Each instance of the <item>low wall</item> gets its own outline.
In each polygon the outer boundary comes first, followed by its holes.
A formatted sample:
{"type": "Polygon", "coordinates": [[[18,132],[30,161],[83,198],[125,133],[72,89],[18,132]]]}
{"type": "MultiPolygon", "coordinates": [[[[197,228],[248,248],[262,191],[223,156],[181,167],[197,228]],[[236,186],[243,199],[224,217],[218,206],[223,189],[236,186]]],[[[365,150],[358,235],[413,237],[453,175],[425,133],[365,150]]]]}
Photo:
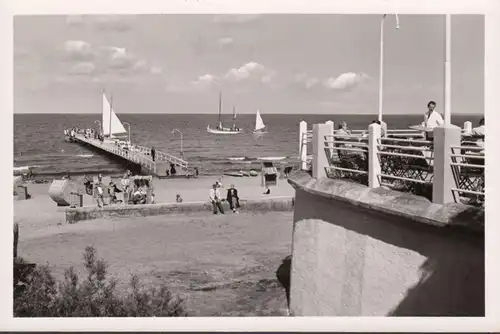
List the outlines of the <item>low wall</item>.
{"type": "MultiPolygon", "coordinates": [[[[141,217],[182,213],[203,212],[212,213],[212,205],[208,202],[185,202],[183,203],[169,203],[107,206],[101,208],[94,206],[90,207],[70,208],[66,208],[66,223],[72,224],[79,221],[113,217],[141,217]]],[[[244,212],[292,211],[295,200],[291,197],[281,197],[279,198],[273,198],[258,200],[240,200],[240,206],[239,211],[244,212]]],[[[227,202],[222,202],[225,212],[231,211],[227,202]]]]}
{"type": "Polygon", "coordinates": [[[325,179],[315,179],[305,172],[297,172],[289,177],[289,183],[296,189],[291,269],[290,308],[291,315],[301,316],[485,316],[484,210],[459,204],[440,205],[432,203],[424,198],[381,188],[375,189],[341,180],[325,179]]]}

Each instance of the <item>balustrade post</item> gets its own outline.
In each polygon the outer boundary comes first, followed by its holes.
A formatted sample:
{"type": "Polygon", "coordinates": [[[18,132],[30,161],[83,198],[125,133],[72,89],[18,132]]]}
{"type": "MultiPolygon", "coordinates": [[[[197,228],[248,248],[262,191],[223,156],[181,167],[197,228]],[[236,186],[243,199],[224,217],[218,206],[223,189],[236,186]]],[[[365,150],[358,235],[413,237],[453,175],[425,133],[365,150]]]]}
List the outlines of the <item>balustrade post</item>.
{"type": "Polygon", "coordinates": [[[323,178],[327,177],[325,167],[329,165],[329,162],[326,153],[329,149],[327,145],[328,136],[331,132],[331,124],[313,124],[313,133],[312,144],[313,148],[312,171],[312,177],[319,179],[319,178],[323,178]]]}
{"type": "Polygon", "coordinates": [[[299,157],[301,161],[301,170],[306,170],[307,168],[307,122],[303,121],[301,121],[299,125],[299,157]]]}
{"type": "Polygon", "coordinates": [[[327,140],[329,141],[328,145],[329,149],[327,151],[328,154],[327,157],[330,162],[333,158],[334,146],[333,140],[334,142],[334,125],[335,125],[333,121],[330,120],[324,123],[331,127],[331,133],[328,134],[327,140]]]}
{"type": "Polygon", "coordinates": [[[379,147],[382,130],[381,125],[375,123],[368,125],[368,184],[370,188],[376,188],[380,187],[381,176],[380,178],[381,168],[380,161],[378,151],[379,153],[379,147]]]}
{"type": "Polygon", "coordinates": [[[433,203],[442,204],[451,203],[455,201],[451,188],[456,187],[451,164],[451,157],[452,151],[451,146],[460,146],[461,140],[461,131],[460,127],[450,124],[444,124],[433,129],[434,144],[433,181],[433,186],[432,199],[433,203]]]}

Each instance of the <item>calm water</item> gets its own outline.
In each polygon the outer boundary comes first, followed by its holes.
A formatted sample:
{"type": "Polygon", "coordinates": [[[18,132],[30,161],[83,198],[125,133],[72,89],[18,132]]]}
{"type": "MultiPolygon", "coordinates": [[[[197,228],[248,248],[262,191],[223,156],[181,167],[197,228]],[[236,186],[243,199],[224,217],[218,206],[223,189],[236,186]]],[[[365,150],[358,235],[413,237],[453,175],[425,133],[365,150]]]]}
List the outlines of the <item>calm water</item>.
{"type": "MultiPolygon", "coordinates": [[[[131,139],[133,143],[148,146],[154,146],[158,150],[180,156],[180,136],[178,132],[172,135],[172,130],[176,128],[182,131],[184,156],[190,165],[199,167],[202,174],[214,175],[226,171],[248,170],[258,168],[261,164],[251,160],[261,157],[287,157],[287,161],[297,161],[298,151],[298,127],[301,120],[308,122],[310,129],[313,124],[330,120],[337,122],[343,120],[347,121],[351,129],[366,129],[368,124],[377,116],[367,115],[262,115],[270,133],[255,138],[252,132],[256,115],[238,115],[237,126],[244,129],[244,133],[232,136],[213,135],[206,132],[207,123],[215,126],[217,115],[177,115],[155,114],[121,114],[120,119],[131,124],[131,139]],[[245,157],[243,161],[229,159],[245,157]]],[[[120,162],[78,145],[64,142],[63,130],[72,126],[85,127],[95,127],[94,120],[102,118],[100,114],[75,115],[57,114],[31,114],[29,115],[14,115],[14,166],[41,166],[35,171],[38,176],[49,177],[65,174],[89,174],[93,173],[114,174],[122,173],[125,168],[120,162]]],[[[406,128],[422,121],[422,116],[394,115],[383,117],[390,128],[406,128]]],[[[452,118],[453,123],[462,127],[464,122],[469,120],[476,126],[481,116],[460,115],[452,118]]],[[[228,114],[227,123],[231,121],[228,114]]]]}

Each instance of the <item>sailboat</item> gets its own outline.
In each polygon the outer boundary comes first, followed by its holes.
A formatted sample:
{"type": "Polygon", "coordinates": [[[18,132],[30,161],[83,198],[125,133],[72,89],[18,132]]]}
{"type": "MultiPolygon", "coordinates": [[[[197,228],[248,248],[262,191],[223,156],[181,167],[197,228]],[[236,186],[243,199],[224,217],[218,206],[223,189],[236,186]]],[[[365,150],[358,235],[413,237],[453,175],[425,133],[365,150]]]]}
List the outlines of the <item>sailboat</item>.
{"type": "Polygon", "coordinates": [[[113,109],[112,104],[107,98],[104,91],[102,93],[102,101],[103,105],[102,110],[102,134],[106,137],[112,138],[116,138],[117,136],[127,134],[127,132],[122,123],[116,114],[113,109]]]}
{"type": "Polygon", "coordinates": [[[220,92],[219,97],[219,118],[218,125],[215,130],[211,128],[210,125],[207,125],[207,132],[214,134],[228,134],[232,135],[241,133],[242,129],[236,127],[235,121],[236,119],[236,114],[235,107],[233,107],[233,125],[231,128],[223,127],[222,120],[221,121],[222,101],[222,95],[220,92]]]}
{"type": "Polygon", "coordinates": [[[264,123],[261,116],[260,111],[261,110],[257,110],[255,123],[255,127],[253,131],[254,134],[260,134],[267,133],[265,124],[264,123]]]}

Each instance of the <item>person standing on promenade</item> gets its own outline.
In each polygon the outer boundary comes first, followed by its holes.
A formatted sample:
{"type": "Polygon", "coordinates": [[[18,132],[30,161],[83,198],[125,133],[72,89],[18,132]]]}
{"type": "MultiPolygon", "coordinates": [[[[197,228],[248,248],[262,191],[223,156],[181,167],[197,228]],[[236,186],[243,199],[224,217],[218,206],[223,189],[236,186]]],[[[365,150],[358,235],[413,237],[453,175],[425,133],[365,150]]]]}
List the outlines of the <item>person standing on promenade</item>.
{"type": "Polygon", "coordinates": [[[155,159],[156,151],[154,147],[152,147],[151,150],[151,156],[153,161],[155,161],[155,159]]]}
{"type": "Polygon", "coordinates": [[[213,209],[213,213],[216,214],[218,213],[218,209],[222,214],[224,214],[224,210],[221,203],[221,199],[220,192],[217,186],[217,184],[213,184],[212,189],[210,189],[209,195],[209,199],[212,204],[213,209]]]}

